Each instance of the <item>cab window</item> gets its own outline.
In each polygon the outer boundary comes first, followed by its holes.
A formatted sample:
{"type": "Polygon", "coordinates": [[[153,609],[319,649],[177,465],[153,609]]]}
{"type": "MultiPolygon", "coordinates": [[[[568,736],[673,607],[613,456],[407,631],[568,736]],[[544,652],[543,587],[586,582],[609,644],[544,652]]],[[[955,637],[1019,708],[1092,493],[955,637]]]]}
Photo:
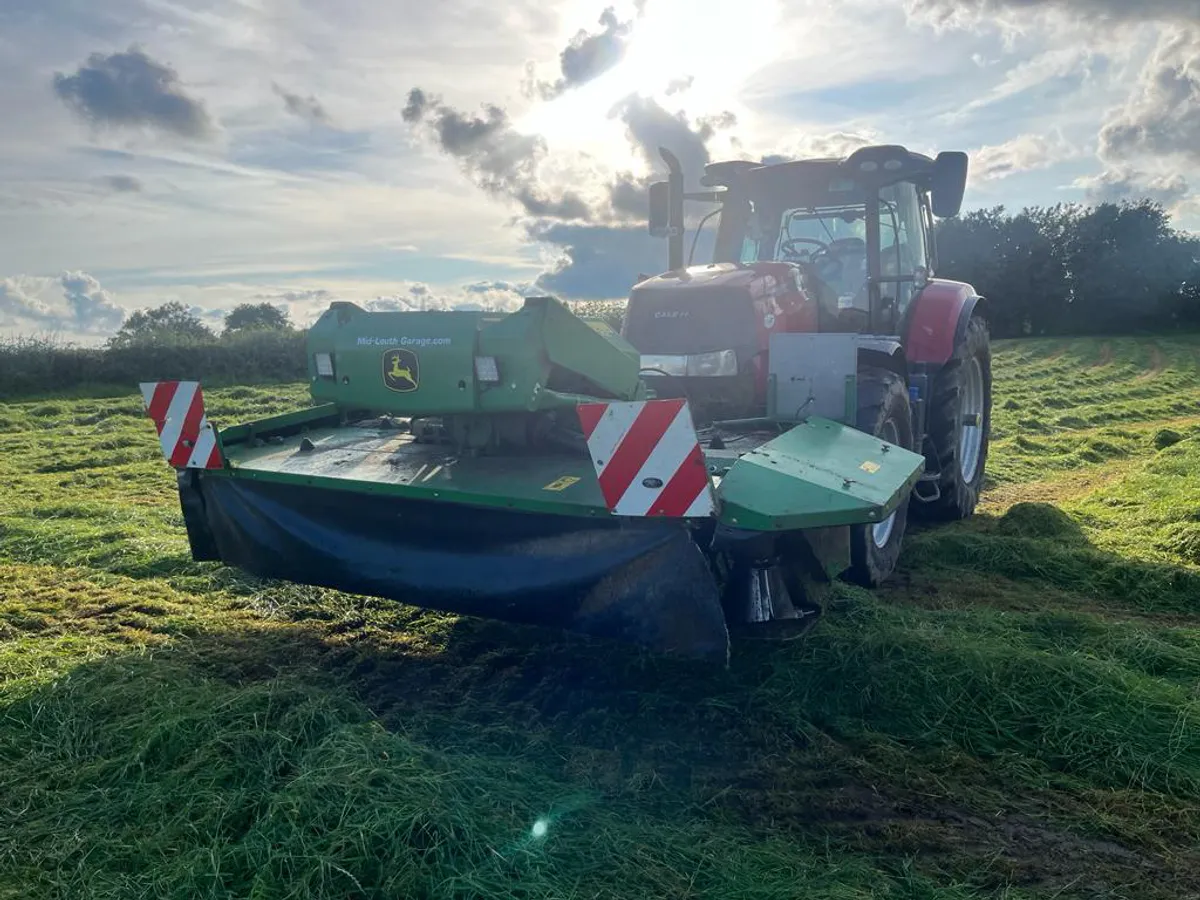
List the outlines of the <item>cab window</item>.
{"type": "MultiPolygon", "coordinates": [[[[929,265],[927,239],[919,196],[915,184],[903,182],[883,189],[880,195],[882,270],[883,277],[912,277],[920,268],[928,270],[929,265]]],[[[915,285],[910,281],[884,284],[884,293],[895,296],[900,316],[904,313],[915,294],[915,285]]]]}

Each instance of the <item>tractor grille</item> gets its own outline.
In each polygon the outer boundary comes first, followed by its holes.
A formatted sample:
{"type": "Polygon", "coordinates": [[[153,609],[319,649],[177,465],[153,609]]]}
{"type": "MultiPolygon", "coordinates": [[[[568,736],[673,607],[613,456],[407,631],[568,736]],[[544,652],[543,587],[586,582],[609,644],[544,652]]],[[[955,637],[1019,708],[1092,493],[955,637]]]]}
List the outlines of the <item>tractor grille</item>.
{"type": "Polygon", "coordinates": [[[757,338],[754,306],[747,293],[721,286],[710,291],[695,287],[685,292],[677,290],[634,290],[628,305],[624,333],[627,340],[642,354],[698,354],[731,349],[738,351],[739,357],[756,350],[757,338]]]}

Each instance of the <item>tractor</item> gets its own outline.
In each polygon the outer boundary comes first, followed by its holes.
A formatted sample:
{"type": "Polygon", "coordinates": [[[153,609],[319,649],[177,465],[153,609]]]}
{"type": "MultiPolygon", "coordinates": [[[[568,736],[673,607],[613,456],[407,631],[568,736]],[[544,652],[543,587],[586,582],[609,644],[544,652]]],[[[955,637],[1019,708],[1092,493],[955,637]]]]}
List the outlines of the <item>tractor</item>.
{"type": "Polygon", "coordinates": [[[972,514],[979,497],[987,458],[991,404],[991,363],[985,303],[968,284],[933,277],[938,262],[933,219],[957,216],[965,193],[968,159],[962,152],[944,152],[933,158],[893,145],[863,147],[844,159],[808,159],[764,165],[743,160],[707,164],[700,184],[715,191],[686,193],[680,161],[667,149],[659,148],[671,176],[650,186],[649,233],[669,240],[669,272],[639,281],[629,297],[621,333],[642,355],[644,377],[658,396],[687,395],[697,416],[773,415],[803,408],[846,421],[862,431],[923,454],[926,466],[906,503],[885,521],[851,528],[852,580],[875,588],[892,573],[899,557],[909,511],[928,520],[962,519],[972,514]],[[712,257],[702,265],[684,265],[684,200],[718,205],[701,220],[692,243],[693,254],[705,220],[719,215],[712,257]],[[838,387],[852,377],[856,388],[853,400],[838,387]]]}
{"type": "Polygon", "coordinates": [[[686,192],[678,159],[662,149],[670,176],[649,188],[649,232],[668,238],[668,272],[635,280],[618,331],[601,318],[579,315],[556,297],[530,296],[517,311],[370,311],[348,301],[333,301],[305,335],[310,404],[282,414],[220,428],[207,417],[200,381],[143,382],[143,408],[172,467],[191,554],[261,576],[379,597],[419,607],[552,628],[640,645],[652,652],[728,663],[733,637],[791,639],[813,627],[832,588],[842,579],[877,587],[895,570],[910,511],[934,520],[968,517],[977,501],[987,456],[991,376],[985,305],[969,285],[934,278],[933,218],[957,215],[965,189],[967,159],[956,152],[931,157],[881,145],[841,158],[765,165],[737,160],[707,165],[699,192],[686,192]],[[683,259],[686,201],[713,203],[719,219],[710,260],[683,259]]]}

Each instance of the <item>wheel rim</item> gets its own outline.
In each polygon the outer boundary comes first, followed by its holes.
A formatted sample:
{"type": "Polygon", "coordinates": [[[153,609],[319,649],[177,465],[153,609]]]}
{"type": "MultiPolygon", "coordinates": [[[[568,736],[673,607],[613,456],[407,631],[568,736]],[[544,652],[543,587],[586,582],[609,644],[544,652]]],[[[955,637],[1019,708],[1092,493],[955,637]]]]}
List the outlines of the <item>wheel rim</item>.
{"type": "MultiPolygon", "coordinates": [[[[872,540],[876,547],[880,549],[884,548],[890,539],[895,526],[895,522],[899,511],[899,506],[896,511],[882,521],[872,526],[872,540]]],[[[889,420],[884,424],[883,433],[879,436],[888,443],[898,444],[898,433],[894,421],[889,420]]]]}
{"type": "Polygon", "coordinates": [[[963,480],[968,483],[973,481],[977,473],[983,439],[984,393],[982,369],[978,358],[972,357],[966,367],[960,394],[960,414],[962,421],[959,452],[959,464],[963,480]]]}

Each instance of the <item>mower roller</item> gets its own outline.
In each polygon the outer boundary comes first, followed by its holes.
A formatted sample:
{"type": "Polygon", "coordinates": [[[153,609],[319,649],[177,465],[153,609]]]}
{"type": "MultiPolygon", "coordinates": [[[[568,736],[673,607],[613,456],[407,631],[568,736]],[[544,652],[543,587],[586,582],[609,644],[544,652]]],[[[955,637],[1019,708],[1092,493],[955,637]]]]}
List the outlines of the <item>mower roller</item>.
{"type": "Polygon", "coordinates": [[[306,332],[311,406],[218,430],[207,418],[199,382],[143,383],[143,402],[176,478],[191,554],[269,577],[381,597],[420,607],[560,629],[636,643],[665,654],[728,661],[731,634],[780,638],[804,633],[820,613],[823,594],[840,578],[876,587],[896,566],[910,507],[944,518],[971,514],[986,461],[991,375],[981,303],[969,285],[933,279],[932,215],[957,214],[967,170],[961,153],[930,158],[888,145],[859,151],[847,159],[759,165],[739,161],[709,165],[703,182],[716,191],[687,195],[676,158],[663,150],[672,176],[650,190],[650,232],[670,238],[670,271],[640,280],[632,290],[619,333],[600,319],[579,316],[554,297],[529,297],[516,312],[445,311],[377,312],[335,301],[306,332]],[[683,200],[718,202],[721,215],[713,260],[696,266],[682,262],[683,200]]]}

